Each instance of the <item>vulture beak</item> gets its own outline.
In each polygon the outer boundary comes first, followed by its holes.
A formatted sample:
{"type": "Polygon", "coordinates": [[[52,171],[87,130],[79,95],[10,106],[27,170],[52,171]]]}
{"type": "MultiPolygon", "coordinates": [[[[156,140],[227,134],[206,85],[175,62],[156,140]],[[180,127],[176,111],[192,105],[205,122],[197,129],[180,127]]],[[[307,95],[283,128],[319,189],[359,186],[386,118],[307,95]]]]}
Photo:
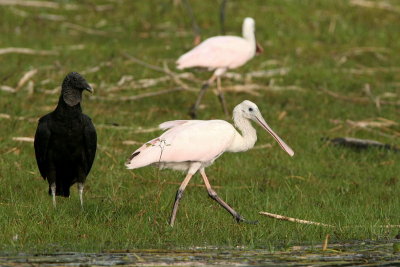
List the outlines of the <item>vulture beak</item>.
{"type": "Polygon", "coordinates": [[[85,88],[85,90],[86,90],[93,94],[94,91],[92,87],[88,84],[85,88]]]}
{"type": "Polygon", "coordinates": [[[262,54],[264,51],[263,47],[259,44],[261,43],[256,42],[256,54],[259,55],[257,54],[262,54]]]}

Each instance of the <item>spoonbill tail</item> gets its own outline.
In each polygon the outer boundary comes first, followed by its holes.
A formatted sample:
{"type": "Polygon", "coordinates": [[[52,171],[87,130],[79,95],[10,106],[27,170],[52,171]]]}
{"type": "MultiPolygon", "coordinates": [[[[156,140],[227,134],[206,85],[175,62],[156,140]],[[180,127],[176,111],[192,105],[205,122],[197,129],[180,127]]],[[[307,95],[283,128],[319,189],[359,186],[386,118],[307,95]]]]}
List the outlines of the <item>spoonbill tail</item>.
{"type": "Polygon", "coordinates": [[[179,170],[187,171],[187,175],[177,191],[170,221],[170,225],[173,227],[180,200],[187,185],[194,174],[199,171],[203,179],[208,192],[209,196],[216,201],[224,208],[239,222],[246,220],[218,196],[211,186],[205,172],[205,168],[209,166],[220,156],[225,152],[238,152],[245,151],[253,147],[257,139],[256,131],[251,125],[250,120],[254,121],[267,131],[290,156],[294,155],[293,151],[267,124],[261,114],[256,104],[252,103],[251,101],[245,100],[234,108],[233,113],[233,120],[236,127],[240,130],[242,134],[237,131],[233,125],[223,120],[182,120],[168,121],[158,125],[162,129],[169,129],[160,136],[146,143],[134,152],[129,158],[125,164],[128,169],[133,169],[143,167],[149,165],[156,165],[162,168],[169,168],[179,170]]]}
{"type": "Polygon", "coordinates": [[[216,36],[207,39],[191,50],[181,56],[177,61],[177,68],[182,69],[194,67],[199,67],[206,68],[209,70],[214,70],[214,72],[210,79],[204,83],[200,90],[198,97],[190,112],[191,117],[195,118],[197,114],[197,109],[207,88],[217,79],[217,83],[218,97],[221,104],[226,115],[228,115],[228,112],[224,97],[221,88],[221,82],[220,77],[229,69],[237,68],[243,65],[248,61],[253,58],[257,51],[262,51],[262,48],[256,43],[255,32],[255,20],[249,17],[244,19],[242,30],[243,32],[243,37],[233,36],[216,36]]]}

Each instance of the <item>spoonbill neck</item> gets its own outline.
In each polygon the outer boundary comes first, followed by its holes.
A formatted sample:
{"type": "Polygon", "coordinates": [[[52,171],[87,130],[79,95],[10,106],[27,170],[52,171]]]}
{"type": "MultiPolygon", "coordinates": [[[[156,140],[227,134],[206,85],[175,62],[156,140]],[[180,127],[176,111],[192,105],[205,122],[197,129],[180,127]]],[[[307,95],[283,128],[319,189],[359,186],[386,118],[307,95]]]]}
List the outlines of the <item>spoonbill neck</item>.
{"type": "Polygon", "coordinates": [[[252,148],[255,144],[257,140],[257,136],[255,128],[252,125],[249,119],[244,118],[241,114],[237,113],[234,112],[233,116],[233,120],[236,127],[240,130],[241,134],[237,133],[229,149],[229,151],[234,152],[239,152],[248,150],[252,148]]]}
{"type": "Polygon", "coordinates": [[[246,21],[243,23],[242,32],[243,38],[245,39],[255,46],[256,42],[255,33],[254,25],[254,21],[246,21]]]}

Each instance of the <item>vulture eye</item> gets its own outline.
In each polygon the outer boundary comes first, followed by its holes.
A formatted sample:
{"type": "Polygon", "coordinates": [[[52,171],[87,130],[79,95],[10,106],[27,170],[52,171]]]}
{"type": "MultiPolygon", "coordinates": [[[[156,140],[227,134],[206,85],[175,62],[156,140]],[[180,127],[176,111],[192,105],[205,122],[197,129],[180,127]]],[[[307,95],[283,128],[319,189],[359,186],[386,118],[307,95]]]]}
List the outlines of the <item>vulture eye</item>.
{"type": "Polygon", "coordinates": [[[253,110],[254,109],[250,107],[248,110],[248,111],[252,112],[253,110]]]}

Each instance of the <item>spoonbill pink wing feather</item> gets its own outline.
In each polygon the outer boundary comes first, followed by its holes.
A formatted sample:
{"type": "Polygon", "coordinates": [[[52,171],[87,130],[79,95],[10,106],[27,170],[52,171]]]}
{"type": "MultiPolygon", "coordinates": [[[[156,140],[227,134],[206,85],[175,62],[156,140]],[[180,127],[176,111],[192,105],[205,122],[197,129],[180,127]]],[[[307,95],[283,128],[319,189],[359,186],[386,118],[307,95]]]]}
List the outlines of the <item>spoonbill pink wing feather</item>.
{"type": "Polygon", "coordinates": [[[193,67],[204,67],[212,70],[218,68],[236,68],[241,66],[244,64],[254,56],[254,48],[251,43],[240,37],[232,36],[215,36],[217,37],[212,37],[206,40],[188,52],[183,55],[177,60],[178,68],[181,69],[193,67]]]}
{"type": "Polygon", "coordinates": [[[232,142],[237,132],[231,124],[222,120],[210,120],[206,121],[198,120],[186,121],[175,126],[167,123],[171,128],[165,132],[159,137],[148,142],[141,147],[132,154],[130,162],[127,166],[130,169],[138,168],[155,163],[202,162],[212,162],[226,150],[232,142]]]}

